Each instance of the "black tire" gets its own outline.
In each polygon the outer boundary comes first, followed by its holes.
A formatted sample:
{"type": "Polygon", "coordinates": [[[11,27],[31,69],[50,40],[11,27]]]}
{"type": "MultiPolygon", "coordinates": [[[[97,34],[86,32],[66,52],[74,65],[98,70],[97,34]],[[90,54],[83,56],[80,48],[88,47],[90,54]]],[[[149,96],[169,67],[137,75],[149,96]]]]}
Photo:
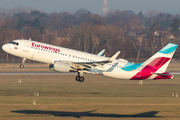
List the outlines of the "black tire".
{"type": "Polygon", "coordinates": [[[82,82],[84,81],[84,77],[80,77],[79,81],[82,82]]]}
{"type": "Polygon", "coordinates": [[[25,67],[24,66],[22,63],[20,66],[21,69],[25,67]]]}
{"type": "Polygon", "coordinates": [[[80,81],[80,76],[76,76],[75,80],[76,78],[76,81],[80,81]]]}

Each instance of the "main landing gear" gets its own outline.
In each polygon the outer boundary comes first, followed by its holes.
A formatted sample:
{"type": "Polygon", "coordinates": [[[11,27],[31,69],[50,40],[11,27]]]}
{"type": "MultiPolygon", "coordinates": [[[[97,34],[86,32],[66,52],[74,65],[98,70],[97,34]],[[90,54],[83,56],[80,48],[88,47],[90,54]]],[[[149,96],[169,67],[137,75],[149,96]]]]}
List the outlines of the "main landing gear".
{"type": "Polygon", "coordinates": [[[24,64],[26,60],[26,58],[22,58],[22,64],[21,62],[20,67],[21,69],[24,68],[24,64]]]}
{"type": "Polygon", "coordinates": [[[78,71],[78,77],[77,75],[75,79],[77,80],[75,81],[83,82],[84,81],[83,72],[84,71],[78,71]]]}

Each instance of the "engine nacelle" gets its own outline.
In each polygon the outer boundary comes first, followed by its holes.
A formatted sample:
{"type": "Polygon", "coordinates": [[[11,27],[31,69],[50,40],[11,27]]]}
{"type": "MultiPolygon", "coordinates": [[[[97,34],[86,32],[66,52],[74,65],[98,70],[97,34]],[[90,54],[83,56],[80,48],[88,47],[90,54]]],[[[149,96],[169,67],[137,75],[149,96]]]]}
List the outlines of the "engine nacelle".
{"type": "Polygon", "coordinates": [[[54,64],[50,64],[49,67],[49,69],[60,72],[69,72],[70,70],[70,65],[59,61],[55,61],[54,64]]]}

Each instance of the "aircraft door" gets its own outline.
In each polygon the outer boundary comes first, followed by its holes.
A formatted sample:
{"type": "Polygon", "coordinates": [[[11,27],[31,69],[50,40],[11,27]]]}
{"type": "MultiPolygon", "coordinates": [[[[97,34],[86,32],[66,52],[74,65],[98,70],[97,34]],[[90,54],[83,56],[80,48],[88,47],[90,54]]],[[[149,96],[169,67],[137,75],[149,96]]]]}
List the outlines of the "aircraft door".
{"type": "Polygon", "coordinates": [[[23,51],[25,52],[29,52],[30,44],[31,42],[30,41],[26,41],[24,45],[24,47],[23,51]]]}

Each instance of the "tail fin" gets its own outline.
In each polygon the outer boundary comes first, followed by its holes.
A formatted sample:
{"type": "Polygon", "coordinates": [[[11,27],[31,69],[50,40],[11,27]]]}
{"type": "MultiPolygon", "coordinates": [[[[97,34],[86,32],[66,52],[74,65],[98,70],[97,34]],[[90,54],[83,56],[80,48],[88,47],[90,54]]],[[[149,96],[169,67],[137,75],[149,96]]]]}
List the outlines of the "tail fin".
{"type": "Polygon", "coordinates": [[[159,71],[165,72],[174,54],[175,50],[176,50],[178,45],[170,43],[167,45],[158,52],[155,54],[150,58],[143,63],[143,66],[146,66],[147,65],[154,68],[155,69],[159,71]]]}
{"type": "Polygon", "coordinates": [[[170,43],[167,45],[154,55],[143,63],[142,62],[141,67],[143,67],[136,75],[131,78],[131,79],[135,80],[144,79],[169,79],[173,78],[173,75],[169,75],[171,74],[165,72],[174,54],[175,50],[176,50],[178,45],[170,43]],[[155,76],[152,76],[153,75],[155,76]]]}

